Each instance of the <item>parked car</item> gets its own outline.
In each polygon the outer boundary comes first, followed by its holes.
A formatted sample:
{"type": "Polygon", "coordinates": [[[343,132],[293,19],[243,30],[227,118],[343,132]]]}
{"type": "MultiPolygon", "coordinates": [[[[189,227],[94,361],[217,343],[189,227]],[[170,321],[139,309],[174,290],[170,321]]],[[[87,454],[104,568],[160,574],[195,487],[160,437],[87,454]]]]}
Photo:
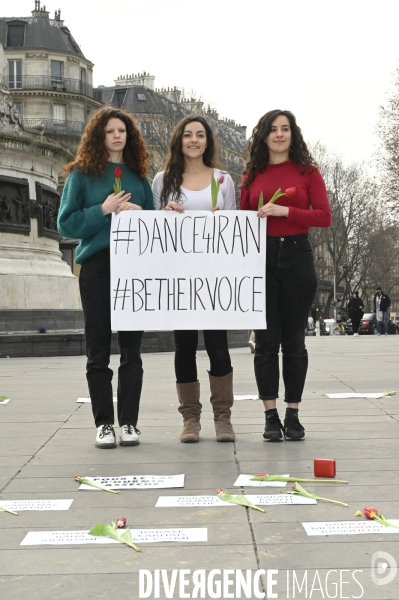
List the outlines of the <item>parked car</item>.
{"type": "MultiPolygon", "coordinates": [[[[360,323],[359,329],[358,331],[359,335],[377,335],[377,321],[375,313],[365,313],[360,323]]],[[[394,323],[390,318],[388,321],[388,334],[399,334],[399,326],[394,323]]]]}

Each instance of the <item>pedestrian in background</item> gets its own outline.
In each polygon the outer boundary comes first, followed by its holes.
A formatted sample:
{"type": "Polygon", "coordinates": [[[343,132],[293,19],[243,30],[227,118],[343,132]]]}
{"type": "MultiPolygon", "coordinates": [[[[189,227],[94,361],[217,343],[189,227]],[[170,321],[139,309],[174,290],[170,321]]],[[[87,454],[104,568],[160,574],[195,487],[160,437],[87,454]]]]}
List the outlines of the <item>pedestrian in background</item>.
{"type": "MultiPolygon", "coordinates": [[[[79,284],[85,324],[85,335],[87,362],[86,374],[97,433],[95,443],[98,448],[116,448],[112,382],[113,372],[109,367],[111,348],[110,250],[111,213],[129,210],[154,210],[150,184],[146,179],[149,163],[149,155],[139,128],[129,113],[108,106],[98,110],[90,119],[82,136],[75,160],[64,167],[64,173],[68,175],[62,197],[58,220],[58,230],[63,236],[80,239],[76,254],[76,263],[81,265],[79,284]],[[118,193],[113,192],[115,177],[120,180],[122,190],[118,193]]],[[[131,446],[139,444],[137,424],[143,376],[142,362],[140,350],[143,331],[119,331],[118,344],[121,356],[118,372],[117,399],[118,422],[121,428],[120,445],[131,446]]]]}
{"type": "Polygon", "coordinates": [[[388,295],[383,293],[382,289],[379,285],[375,290],[374,301],[374,310],[376,315],[377,323],[377,329],[378,335],[381,335],[381,324],[383,323],[384,327],[384,331],[385,335],[388,335],[388,315],[387,311],[391,303],[391,301],[388,295]]]}
{"type": "Polygon", "coordinates": [[[251,353],[254,354],[255,352],[255,333],[252,329],[250,332],[249,330],[249,339],[247,345],[250,349],[251,353]]]}
{"type": "Polygon", "coordinates": [[[352,325],[353,335],[358,337],[358,329],[362,318],[364,313],[364,304],[357,291],[352,292],[352,297],[347,304],[348,314],[351,319],[352,325]]]}
{"type": "Polygon", "coordinates": [[[267,329],[255,331],[255,374],[260,398],[264,403],[266,422],[263,438],[267,441],[276,442],[285,439],[295,441],[304,439],[305,431],[298,417],[298,410],[302,397],[308,365],[308,358],[305,342],[305,331],[309,312],[316,292],[317,282],[312,248],[309,238],[310,227],[328,227],[331,223],[331,212],[325,184],[308,149],[293,114],[289,111],[273,110],[261,117],[249,142],[249,157],[242,182],[240,206],[242,210],[256,210],[260,218],[267,218],[266,312],[267,329]],[[282,426],[276,406],[279,388],[279,354],[280,346],[282,351],[283,376],[285,388],[286,415],[282,426]],[[279,188],[288,192],[273,203],[268,202],[279,188]],[[265,204],[258,208],[262,192],[265,204]]]}

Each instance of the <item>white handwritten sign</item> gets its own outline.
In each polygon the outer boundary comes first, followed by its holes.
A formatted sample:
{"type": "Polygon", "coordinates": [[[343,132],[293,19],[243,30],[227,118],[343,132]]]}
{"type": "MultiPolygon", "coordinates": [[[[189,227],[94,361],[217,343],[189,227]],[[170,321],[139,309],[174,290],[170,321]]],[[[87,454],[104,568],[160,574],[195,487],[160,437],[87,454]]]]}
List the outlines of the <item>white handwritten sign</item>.
{"type": "MultiPolygon", "coordinates": [[[[384,534],[399,533],[399,528],[388,527],[378,523],[375,521],[367,520],[369,521],[347,521],[325,522],[312,522],[302,523],[303,526],[308,536],[348,535],[367,534],[384,534]]],[[[391,519],[386,519],[395,525],[399,526],[399,520],[391,519]]]]}
{"type": "MultiPolygon", "coordinates": [[[[88,397],[82,397],[84,398],[79,398],[75,401],[78,403],[91,403],[91,399],[88,397]]],[[[117,397],[113,397],[113,402],[116,403],[117,401],[117,397]]]]}
{"type": "MultiPolygon", "coordinates": [[[[236,487],[285,487],[287,484],[287,482],[259,481],[251,481],[251,479],[255,475],[249,475],[241,474],[237,479],[233,485],[236,487]]],[[[288,477],[289,475],[285,474],[284,476],[288,477]]]]}
{"type": "MultiPolygon", "coordinates": [[[[41,531],[29,532],[22,541],[20,545],[61,545],[84,544],[102,544],[121,543],[116,540],[102,536],[94,536],[88,535],[88,531],[79,531],[41,531]]],[[[208,542],[207,528],[176,528],[174,529],[131,529],[132,540],[134,544],[164,542],[208,542]]],[[[117,534],[123,534],[124,530],[120,529],[117,534]]]]}
{"type": "MultiPolygon", "coordinates": [[[[42,511],[57,510],[68,510],[70,507],[73,501],[72,499],[51,499],[49,500],[20,500],[0,501],[1,505],[8,509],[16,512],[25,511],[37,511],[44,510],[42,511]]],[[[0,507],[0,511],[2,510],[0,507]]]]}
{"type": "MultiPolygon", "coordinates": [[[[169,488],[175,488],[184,487],[185,474],[181,474],[180,475],[164,476],[141,475],[113,477],[86,477],[90,480],[110,489],[146,489],[169,488]]],[[[78,489],[94,491],[99,489],[86,484],[81,484],[78,489]]]]}
{"type": "Polygon", "coordinates": [[[258,400],[259,398],[258,394],[255,394],[251,395],[234,395],[234,399],[235,401],[246,400],[258,400]]]}
{"type": "Polygon", "coordinates": [[[118,215],[113,214],[110,239],[111,259],[111,317],[114,330],[233,329],[264,329],[266,325],[265,284],[266,243],[266,219],[259,219],[254,211],[218,211],[214,213],[207,211],[187,211],[181,214],[171,211],[123,211],[118,215]]]}
{"type": "Polygon", "coordinates": [[[10,400],[11,399],[7,398],[1,401],[0,402],[0,406],[2,405],[6,405],[10,400]]]}
{"type": "MultiPolygon", "coordinates": [[[[238,506],[238,505],[223,501],[217,496],[160,496],[155,507],[205,507],[238,506]]],[[[286,494],[254,495],[245,494],[245,497],[255,505],[280,505],[317,504],[317,500],[296,495],[286,494]]]]}

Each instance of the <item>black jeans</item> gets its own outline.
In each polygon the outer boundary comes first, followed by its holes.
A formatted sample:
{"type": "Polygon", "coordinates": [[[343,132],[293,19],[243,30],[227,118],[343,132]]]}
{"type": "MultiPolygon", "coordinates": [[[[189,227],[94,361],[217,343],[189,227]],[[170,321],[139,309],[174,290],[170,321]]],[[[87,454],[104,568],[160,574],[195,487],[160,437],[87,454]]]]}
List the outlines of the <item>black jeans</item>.
{"type": "MultiPolygon", "coordinates": [[[[196,353],[198,342],[198,331],[194,330],[180,330],[174,331],[175,345],[175,370],[177,383],[187,383],[197,381],[196,353]]],[[[207,352],[210,360],[210,374],[216,377],[221,377],[227,375],[232,370],[227,338],[227,331],[223,330],[210,330],[208,331],[203,331],[205,346],[207,352]]]]}
{"type": "MultiPolygon", "coordinates": [[[[114,415],[112,381],[113,372],[109,367],[111,348],[110,258],[109,249],[100,251],[86,259],[81,266],[79,281],[81,298],[84,315],[87,363],[87,378],[93,413],[96,426],[114,423],[114,415]]],[[[142,363],[140,349],[143,333],[139,331],[122,331],[118,334],[118,345],[120,353],[120,365],[118,371],[117,401],[118,421],[120,425],[137,425],[143,375],[142,363]]]]}
{"type": "Polygon", "coordinates": [[[290,403],[301,402],[308,364],[308,357],[305,345],[305,331],[309,311],[315,295],[317,284],[312,248],[307,233],[295,236],[277,237],[267,237],[266,296],[266,307],[267,329],[255,331],[256,339],[255,362],[255,373],[260,400],[270,400],[278,398],[279,382],[279,350],[281,344],[282,356],[283,378],[285,386],[285,402],[290,403]]]}
{"type": "Polygon", "coordinates": [[[360,314],[356,314],[351,317],[353,334],[358,333],[358,330],[362,316],[360,314]]]}

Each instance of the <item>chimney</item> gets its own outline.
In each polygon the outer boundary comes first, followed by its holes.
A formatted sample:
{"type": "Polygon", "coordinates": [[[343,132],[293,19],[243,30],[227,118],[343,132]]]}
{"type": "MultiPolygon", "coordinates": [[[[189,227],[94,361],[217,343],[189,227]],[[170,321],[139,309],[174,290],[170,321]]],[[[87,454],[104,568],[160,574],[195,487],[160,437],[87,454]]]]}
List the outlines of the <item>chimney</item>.
{"type": "Polygon", "coordinates": [[[42,9],[41,6],[40,0],[35,0],[35,8],[32,12],[31,11],[32,17],[39,18],[49,18],[49,11],[46,11],[46,6],[44,5],[42,9]]]}
{"type": "Polygon", "coordinates": [[[117,78],[114,82],[116,86],[125,86],[142,85],[154,91],[155,76],[152,76],[148,73],[144,72],[141,74],[134,74],[122,76],[122,75],[117,78]]]}
{"type": "Polygon", "coordinates": [[[58,11],[56,9],[54,15],[54,19],[61,27],[64,23],[64,22],[61,18],[61,11],[59,8],[58,11]]]}

